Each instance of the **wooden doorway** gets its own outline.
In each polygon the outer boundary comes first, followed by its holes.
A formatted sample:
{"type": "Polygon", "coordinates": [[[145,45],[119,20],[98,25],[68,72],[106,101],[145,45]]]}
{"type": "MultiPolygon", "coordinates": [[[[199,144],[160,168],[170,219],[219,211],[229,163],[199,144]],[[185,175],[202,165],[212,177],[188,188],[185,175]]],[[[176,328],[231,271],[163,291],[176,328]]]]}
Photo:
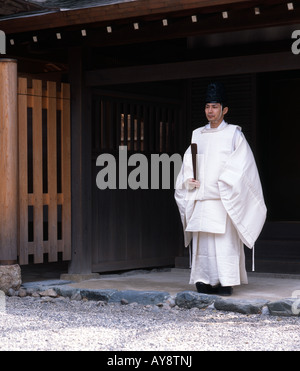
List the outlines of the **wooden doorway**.
{"type": "MultiPolygon", "coordinates": [[[[93,147],[92,166],[92,252],[92,271],[101,272],[174,265],[182,247],[182,229],[178,212],[174,198],[174,184],[172,175],[169,189],[162,189],[161,183],[157,189],[151,189],[151,169],[149,164],[149,189],[120,189],[120,178],[117,179],[117,189],[99,189],[96,184],[96,178],[100,168],[96,166],[96,161],[99,155],[106,153],[113,155],[119,168],[119,146],[126,146],[128,158],[136,153],[141,153],[151,162],[151,153],[171,155],[178,151],[179,144],[182,139],[180,135],[184,127],[182,102],[178,100],[162,99],[126,93],[126,94],[94,90],[92,112],[93,147]]],[[[171,163],[170,171],[173,175],[174,170],[171,163]]],[[[128,166],[128,174],[134,168],[128,166]]]]}
{"type": "Polygon", "coordinates": [[[300,148],[299,144],[300,130],[299,120],[300,114],[300,71],[264,74],[259,77],[258,116],[258,122],[257,129],[259,141],[259,152],[261,175],[268,212],[268,219],[257,246],[257,270],[285,273],[300,273],[300,199],[299,195],[300,183],[300,148]]]}

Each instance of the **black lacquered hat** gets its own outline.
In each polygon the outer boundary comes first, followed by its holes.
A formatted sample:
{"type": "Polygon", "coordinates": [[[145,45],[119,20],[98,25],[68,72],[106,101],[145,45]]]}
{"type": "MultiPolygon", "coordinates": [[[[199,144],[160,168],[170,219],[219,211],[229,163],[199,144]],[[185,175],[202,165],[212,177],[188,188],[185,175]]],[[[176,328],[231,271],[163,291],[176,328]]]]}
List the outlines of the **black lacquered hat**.
{"type": "Polygon", "coordinates": [[[227,98],[225,88],[223,84],[219,82],[214,82],[209,84],[207,90],[205,103],[219,103],[223,105],[224,107],[227,103],[227,98]]]}

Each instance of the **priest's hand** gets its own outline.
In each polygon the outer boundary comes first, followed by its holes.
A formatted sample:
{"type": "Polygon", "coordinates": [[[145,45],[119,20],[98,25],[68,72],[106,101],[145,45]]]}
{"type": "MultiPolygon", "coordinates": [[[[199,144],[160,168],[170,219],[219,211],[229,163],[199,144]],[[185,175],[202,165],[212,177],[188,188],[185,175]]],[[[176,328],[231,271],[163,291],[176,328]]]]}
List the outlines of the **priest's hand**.
{"type": "Polygon", "coordinates": [[[189,189],[200,188],[200,182],[197,180],[193,179],[189,179],[188,182],[189,189]]]}

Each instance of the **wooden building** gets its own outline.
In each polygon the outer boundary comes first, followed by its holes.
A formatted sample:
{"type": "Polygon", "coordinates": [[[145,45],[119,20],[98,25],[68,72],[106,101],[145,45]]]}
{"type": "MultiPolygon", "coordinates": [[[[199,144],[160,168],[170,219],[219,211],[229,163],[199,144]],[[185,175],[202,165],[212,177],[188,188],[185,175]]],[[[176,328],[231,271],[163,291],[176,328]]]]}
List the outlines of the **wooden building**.
{"type": "MultiPolygon", "coordinates": [[[[183,245],[182,230],[172,189],[133,189],[100,190],[95,183],[100,168],[96,163],[98,156],[105,153],[112,154],[118,159],[120,146],[127,146],[127,156],[141,152],[151,161],[151,154],[183,154],[190,140],[192,130],[205,123],[203,98],[208,82],[215,79],[223,80],[228,90],[230,109],[227,120],[242,127],[255,155],[261,176],[268,210],[268,220],[256,246],[256,270],[264,272],[300,273],[300,148],[299,144],[300,62],[296,30],[300,30],[300,1],[262,0],[84,0],[0,1],[0,29],[6,33],[6,61],[12,57],[18,65],[18,155],[12,160],[18,169],[17,210],[18,223],[14,225],[17,249],[1,240],[0,263],[17,260],[22,264],[70,260],[69,273],[88,273],[176,265],[183,266],[188,257],[183,245]]],[[[1,146],[1,157],[10,152],[1,146]]],[[[5,168],[1,167],[1,178],[5,179],[5,168]]],[[[135,168],[128,166],[128,172],[135,168]]]]}

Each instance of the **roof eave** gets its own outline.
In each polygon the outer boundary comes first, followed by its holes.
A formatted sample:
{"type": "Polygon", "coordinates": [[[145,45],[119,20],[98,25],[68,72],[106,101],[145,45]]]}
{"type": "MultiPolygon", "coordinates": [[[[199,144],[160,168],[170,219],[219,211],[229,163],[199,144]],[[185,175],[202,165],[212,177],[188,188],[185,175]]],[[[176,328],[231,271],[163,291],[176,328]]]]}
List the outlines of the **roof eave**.
{"type": "Polygon", "coordinates": [[[41,13],[25,14],[15,18],[5,19],[0,19],[0,29],[7,34],[12,34],[63,27],[101,22],[110,22],[118,20],[137,17],[161,15],[168,13],[172,13],[204,8],[209,7],[216,7],[229,5],[254,3],[250,0],[170,0],[162,2],[159,0],[132,0],[132,1],[90,8],[86,8],[71,10],[62,10],[45,12],[41,13]]]}

